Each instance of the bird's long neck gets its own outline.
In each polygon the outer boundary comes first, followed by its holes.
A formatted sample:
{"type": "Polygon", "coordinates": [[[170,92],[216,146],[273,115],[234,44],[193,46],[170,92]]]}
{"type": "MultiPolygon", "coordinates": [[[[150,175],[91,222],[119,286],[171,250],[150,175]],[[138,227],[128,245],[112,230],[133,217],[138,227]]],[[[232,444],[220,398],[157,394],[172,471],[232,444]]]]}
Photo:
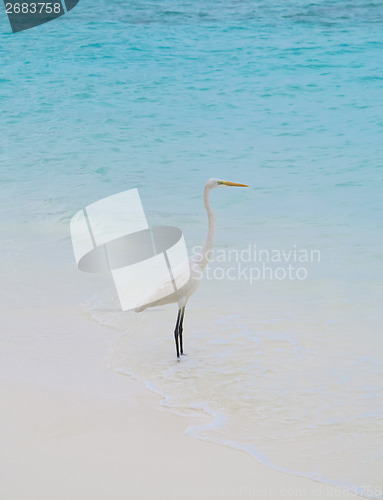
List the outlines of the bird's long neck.
{"type": "Polygon", "coordinates": [[[209,199],[210,195],[211,188],[205,187],[203,197],[206,210],[208,218],[208,231],[204,247],[203,247],[201,260],[199,264],[204,269],[209,261],[210,254],[213,248],[214,242],[215,231],[216,221],[215,214],[211,208],[209,199]]]}

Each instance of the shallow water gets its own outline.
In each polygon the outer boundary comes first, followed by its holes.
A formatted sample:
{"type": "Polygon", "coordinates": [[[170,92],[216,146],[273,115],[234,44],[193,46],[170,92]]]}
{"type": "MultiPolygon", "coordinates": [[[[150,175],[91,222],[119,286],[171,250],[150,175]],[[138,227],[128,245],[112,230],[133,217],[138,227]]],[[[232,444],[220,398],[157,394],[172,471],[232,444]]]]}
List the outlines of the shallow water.
{"type": "Polygon", "coordinates": [[[298,263],[307,271],[306,279],[278,279],[274,273],[295,262],[268,262],[273,278],[251,280],[238,272],[238,265],[259,269],[260,262],[213,262],[209,270],[224,269],[203,284],[188,306],[184,333],[188,356],[179,363],[174,360],[172,332],[176,311],[170,307],[134,315],[119,313],[114,290],[83,298],[93,318],[122,331],[109,361],[116,370],[134,374],[168,397],[168,403],[182,408],[202,407],[219,416],[212,427],[190,430],[194,435],[244,448],[259,459],[281,469],[358,489],[365,496],[380,496],[383,485],[382,426],[383,391],[382,302],[383,71],[381,63],[383,44],[383,4],[349,1],[228,2],[89,2],[85,0],[61,19],[23,33],[11,34],[4,14],[0,20],[1,178],[2,272],[10,278],[35,271],[37,281],[46,262],[64,273],[72,258],[56,248],[69,250],[69,218],[84,205],[127,188],[138,187],[150,223],[181,226],[190,250],[203,242],[207,222],[200,197],[204,181],[213,176],[250,184],[250,190],[220,190],[211,194],[217,217],[216,248],[224,252],[247,249],[320,251],[320,261],[298,263]],[[228,269],[234,266],[235,280],[229,279],[228,269]]]}

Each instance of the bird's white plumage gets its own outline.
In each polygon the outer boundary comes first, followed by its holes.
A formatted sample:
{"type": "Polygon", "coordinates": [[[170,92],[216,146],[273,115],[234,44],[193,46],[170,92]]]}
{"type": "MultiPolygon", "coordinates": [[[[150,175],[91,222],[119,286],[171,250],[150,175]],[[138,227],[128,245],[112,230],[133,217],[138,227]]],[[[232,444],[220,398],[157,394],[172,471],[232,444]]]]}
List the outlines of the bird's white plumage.
{"type": "Polygon", "coordinates": [[[161,283],[159,283],[157,288],[150,296],[145,299],[142,306],[138,306],[135,310],[139,312],[152,307],[164,305],[172,303],[177,303],[179,309],[175,333],[177,353],[177,357],[179,357],[179,350],[183,355],[182,338],[182,326],[185,307],[189,298],[196,290],[200,284],[203,275],[203,271],[207,264],[214,244],[215,228],[215,215],[210,205],[210,193],[212,189],[220,187],[228,186],[249,187],[246,185],[225,181],[215,178],[211,178],[206,184],[204,190],[203,198],[208,218],[208,231],[205,243],[201,253],[194,255],[187,261],[172,269],[173,275],[173,279],[167,278],[161,283]],[[174,285],[174,282],[184,275],[189,269],[190,275],[188,281],[180,288],[163,298],[157,299],[160,291],[174,285]],[[180,336],[180,350],[178,344],[180,336]]]}
{"type": "Polygon", "coordinates": [[[143,303],[145,305],[139,306],[134,310],[137,312],[141,312],[147,308],[174,303],[178,303],[179,308],[184,307],[186,304],[188,299],[195,291],[198,287],[203,276],[203,270],[196,260],[196,257],[192,257],[182,265],[176,267],[172,269],[173,275],[177,282],[177,280],[187,273],[186,266],[189,267],[189,278],[184,286],[176,290],[171,294],[160,299],[155,299],[161,289],[166,288],[173,285],[173,280],[168,278],[158,285],[158,289],[150,296],[146,297],[143,303]]]}

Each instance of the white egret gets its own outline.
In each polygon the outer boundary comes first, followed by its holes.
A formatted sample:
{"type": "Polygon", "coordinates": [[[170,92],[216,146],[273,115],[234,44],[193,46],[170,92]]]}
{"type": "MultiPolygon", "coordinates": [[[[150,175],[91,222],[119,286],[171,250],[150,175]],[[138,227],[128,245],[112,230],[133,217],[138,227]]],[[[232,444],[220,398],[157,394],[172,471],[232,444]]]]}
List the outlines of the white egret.
{"type": "MultiPolygon", "coordinates": [[[[248,185],[225,181],[215,178],[210,178],[204,187],[203,198],[208,218],[208,231],[205,243],[201,252],[192,256],[189,260],[190,276],[186,284],[171,294],[158,300],[151,301],[149,296],[144,305],[135,309],[137,313],[149,307],[153,307],[173,303],[178,303],[178,314],[174,334],[176,347],[177,359],[183,354],[183,323],[186,305],[188,300],[198,287],[203,273],[203,270],[206,266],[213,248],[214,242],[216,219],[209,200],[211,190],[215,188],[228,186],[245,187],[249,187],[248,185]]],[[[164,283],[160,286],[166,286],[168,283],[164,283]]],[[[157,295],[153,294],[154,298],[157,295]]]]}

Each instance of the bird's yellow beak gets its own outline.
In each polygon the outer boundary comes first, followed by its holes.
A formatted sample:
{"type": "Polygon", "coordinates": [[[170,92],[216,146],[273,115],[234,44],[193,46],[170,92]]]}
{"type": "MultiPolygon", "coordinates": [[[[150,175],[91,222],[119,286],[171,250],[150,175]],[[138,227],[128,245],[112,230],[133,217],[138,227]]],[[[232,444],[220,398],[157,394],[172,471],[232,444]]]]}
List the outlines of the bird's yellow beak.
{"type": "Polygon", "coordinates": [[[237,183],[226,181],[220,181],[217,183],[222,184],[228,186],[245,187],[249,187],[248,185],[237,183]]]}

